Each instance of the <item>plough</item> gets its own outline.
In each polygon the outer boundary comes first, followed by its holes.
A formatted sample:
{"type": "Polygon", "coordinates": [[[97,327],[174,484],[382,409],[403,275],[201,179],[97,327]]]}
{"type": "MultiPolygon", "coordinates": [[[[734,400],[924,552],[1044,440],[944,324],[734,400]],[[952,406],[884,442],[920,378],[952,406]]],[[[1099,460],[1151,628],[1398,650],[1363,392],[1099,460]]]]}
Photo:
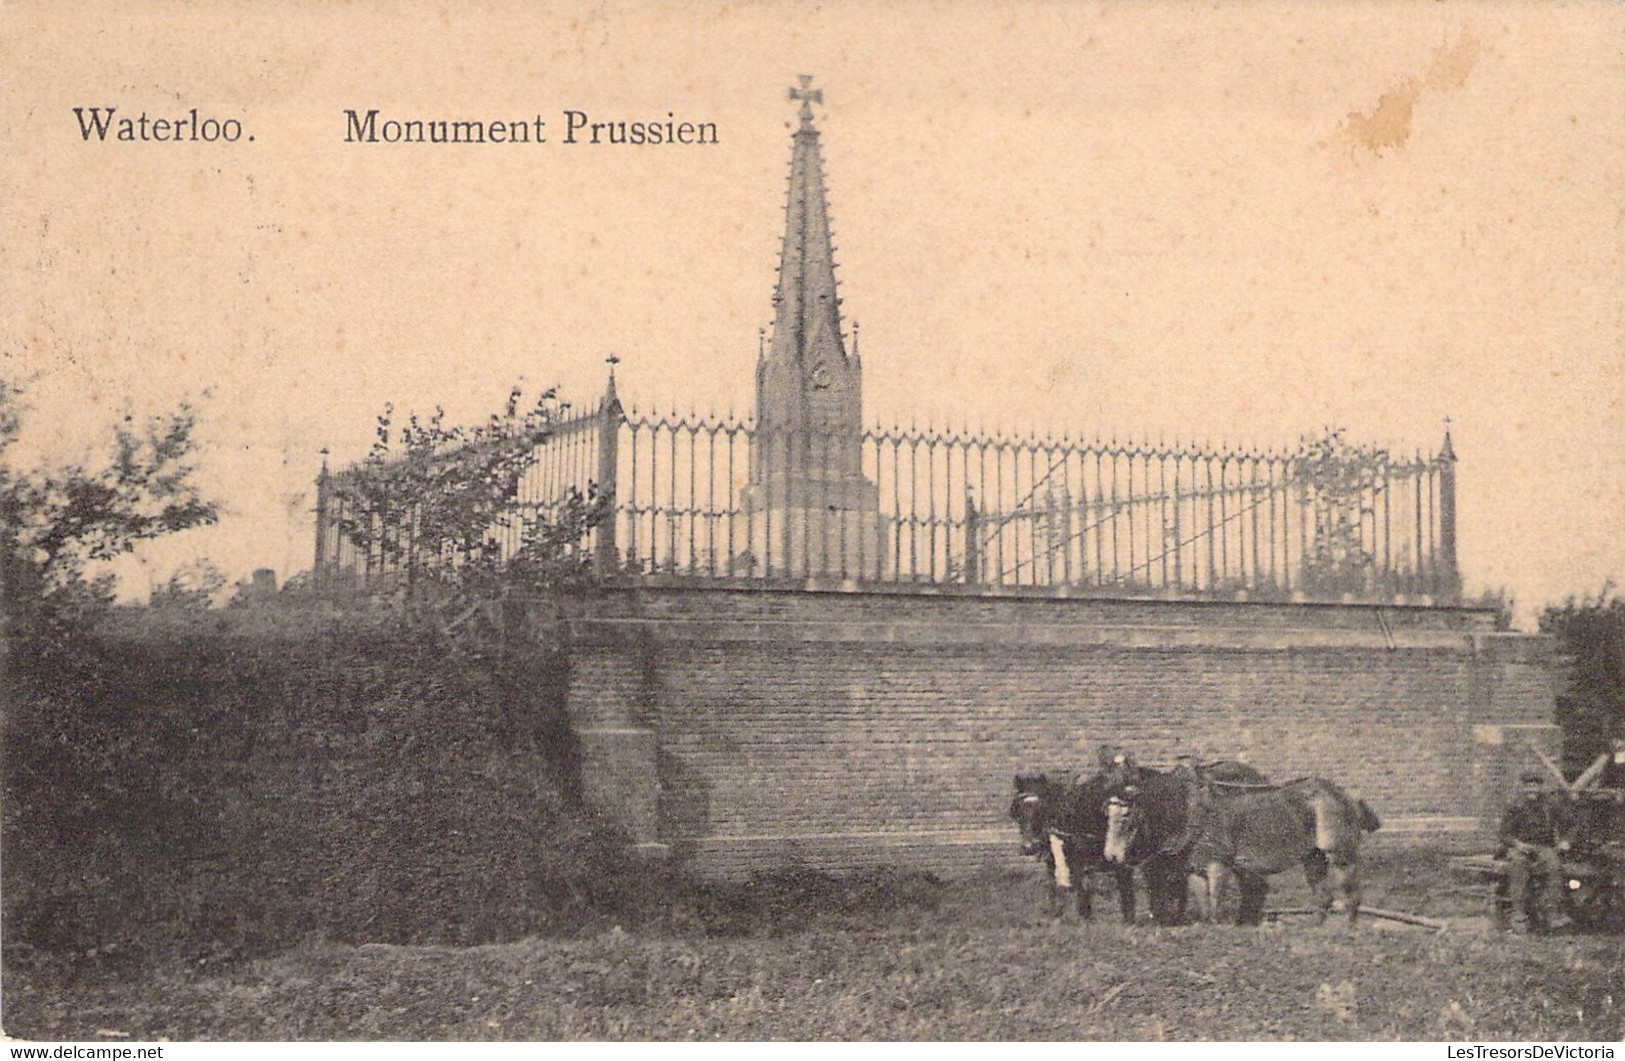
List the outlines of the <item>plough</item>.
{"type": "MultiPolygon", "coordinates": [[[[1368,917],[1422,927],[1435,931],[1441,931],[1447,927],[1445,922],[1413,914],[1376,907],[1362,905],[1359,912],[1362,917],[1368,917]]],[[[1286,916],[1296,916],[1311,915],[1318,913],[1317,909],[1306,907],[1267,909],[1263,912],[1266,920],[1274,921],[1286,916]]],[[[1334,904],[1334,909],[1341,909],[1341,903],[1334,904]]]]}

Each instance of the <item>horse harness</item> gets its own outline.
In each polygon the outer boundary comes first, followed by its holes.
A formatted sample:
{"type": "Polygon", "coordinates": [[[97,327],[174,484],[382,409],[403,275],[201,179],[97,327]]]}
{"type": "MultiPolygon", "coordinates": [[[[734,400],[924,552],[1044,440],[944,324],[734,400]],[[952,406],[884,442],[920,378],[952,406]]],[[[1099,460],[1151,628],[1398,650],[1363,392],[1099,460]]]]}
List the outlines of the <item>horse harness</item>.
{"type": "MultiPolygon", "coordinates": [[[[1064,840],[1087,839],[1103,839],[1103,837],[1092,833],[1076,834],[1061,829],[1046,825],[1045,831],[1046,835],[1060,838],[1064,840]]],[[[1026,805],[1042,802],[1042,797],[1031,792],[1018,795],[1016,803],[1026,805]]]]}
{"type": "Polygon", "coordinates": [[[1312,779],[1312,775],[1306,775],[1281,783],[1259,782],[1240,782],[1203,778],[1198,775],[1198,779],[1205,787],[1231,789],[1243,792],[1280,791],[1291,787],[1302,782],[1312,779]]]}
{"type": "MultiPolygon", "coordinates": [[[[1191,845],[1191,831],[1187,822],[1187,827],[1169,843],[1156,850],[1143,853],[1137,858],[1128,857],[1130,853],[1126,851],[1122,864],[1126,866],[1137,866],[1164,856],[1179,854],[1191,845]]],[[[1126,786],[1125,793],[1127,797],[1112,795],[1107,802],[1108,809],[1113,806],[1129,809],[1134,806],[1133,797],[1137,795],[1137,786],[1126,786]]]]}

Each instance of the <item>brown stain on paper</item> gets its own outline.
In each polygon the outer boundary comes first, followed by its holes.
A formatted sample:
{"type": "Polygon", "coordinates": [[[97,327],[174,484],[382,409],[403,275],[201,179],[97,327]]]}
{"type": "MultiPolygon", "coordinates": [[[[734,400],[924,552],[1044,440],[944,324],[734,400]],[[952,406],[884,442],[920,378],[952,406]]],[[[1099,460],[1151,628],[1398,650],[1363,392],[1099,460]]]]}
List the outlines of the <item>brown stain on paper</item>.
{"type": "Polygon", "coordinates": [[[1350,112],[1340,130],[1343,136],[1377,155],[1403,146],[1410,137],[1414,110],[1424,91],[1439,92],[1458,90],[1464,86],[1478,56],[1478,42],[1469,29],[1464,29],[1456,44],[1437,53],[1424,75],[1405,79],[1380,97],[1375,108],[1368,114],[1350,112]]]}

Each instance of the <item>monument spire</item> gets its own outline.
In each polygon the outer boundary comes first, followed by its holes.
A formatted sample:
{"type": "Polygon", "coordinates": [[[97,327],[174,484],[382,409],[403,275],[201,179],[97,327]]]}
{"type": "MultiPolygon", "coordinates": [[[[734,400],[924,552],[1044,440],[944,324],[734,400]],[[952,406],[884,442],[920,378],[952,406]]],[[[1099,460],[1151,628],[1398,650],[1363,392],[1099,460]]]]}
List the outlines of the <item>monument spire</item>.
{"type": "Polygon", "coordinates": [[[758,411],[765,424],[792,429],[833,429],[844,425],[848,404],[855,425],[861,404],[856,366],[848,358],[843,338],[832,240],[818,130],[814,122],[813,103],[822,104],[822,90],[811,88],[811,76],[802,75],[788,97],[800,102],[799,125],[794,131],[784,232],[774,300],[775,317],[759,394],[758,411]]]}
{"type": "Polygon", "coordinates": [[[847,354],[843,334],[818,129],[814,121],[813,103],[822,104],[822,94],[804,74],[788,96],[800,103],[798,124],[792,135],[791,164],[771,337],[759,348],[757,366],[757,416],[749,483],[742,501],[752,530],[748,552],[739,560],[754,569],[777,574],[875,578],[887,569],[885,524],[879,512],[878,487],[863,473],[861,363],[847,354]]]}

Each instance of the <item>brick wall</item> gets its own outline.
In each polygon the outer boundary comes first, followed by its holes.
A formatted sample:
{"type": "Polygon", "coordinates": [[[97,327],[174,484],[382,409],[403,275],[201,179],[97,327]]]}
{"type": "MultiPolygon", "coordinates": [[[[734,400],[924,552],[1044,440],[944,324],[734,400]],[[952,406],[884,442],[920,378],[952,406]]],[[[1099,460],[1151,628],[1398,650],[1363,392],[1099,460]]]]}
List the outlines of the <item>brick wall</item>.
{"type": "Polygon", "coordinates": [[[929,592],[782,591],[672,588],[610,591],[571,621],[570,710],[586,751],[586,773],[615,780],[588,785],[644,843],[664,845],[676,860],[717,875],[796,865],[824,868],[915,865],[948,872],[1013,863],[1015,833],[1005,817],[1014,772],[1035,769],[1089,771],[1099,743],[1126,745],[1146,764],[1167,764],[1180,754],[1244,759],[1280,779],[1311,773],[1331,777],[1374,806],[1385,822],[1379,841],[1472,844],[1496,806],[1521,734],[1549,747],[1555,739],[1546,639],[1495,632],[1489,612],[1458,608],[1075,599],[1052,595],[962,596],[929,592]]]}

